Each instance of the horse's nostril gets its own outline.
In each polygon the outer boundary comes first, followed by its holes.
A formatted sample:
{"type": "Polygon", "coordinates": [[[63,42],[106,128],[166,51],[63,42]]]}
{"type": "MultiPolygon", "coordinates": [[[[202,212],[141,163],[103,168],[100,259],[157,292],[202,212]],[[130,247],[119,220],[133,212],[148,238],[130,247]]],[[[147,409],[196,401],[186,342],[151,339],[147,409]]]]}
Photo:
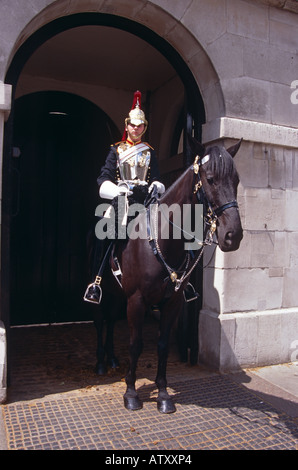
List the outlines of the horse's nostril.
{"type": "Polygon", "coordinates": [[[242,230],[240,231],[230,231],[226,232],[225,237],[225,245],[230,248],[233,246],[239,244],[243,236],[242,231],[242,230]]]}

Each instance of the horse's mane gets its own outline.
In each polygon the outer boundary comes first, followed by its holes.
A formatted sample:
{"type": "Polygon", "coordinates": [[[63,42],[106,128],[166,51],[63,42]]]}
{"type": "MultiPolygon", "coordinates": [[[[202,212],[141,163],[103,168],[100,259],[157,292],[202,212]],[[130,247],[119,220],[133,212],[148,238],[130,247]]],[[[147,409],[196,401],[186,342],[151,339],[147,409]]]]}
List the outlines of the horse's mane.
{"type": "Polygon", "coordinates": [[[169,192],[173,192],[172,191],[176,192],[178,187],[179,188],[181,187],[181,183],[184,179],[186,174],[191,171],[191,166],[190,166],[170,185],[160,199],[162,201],[165,196],[169,194],[169,192]]]}

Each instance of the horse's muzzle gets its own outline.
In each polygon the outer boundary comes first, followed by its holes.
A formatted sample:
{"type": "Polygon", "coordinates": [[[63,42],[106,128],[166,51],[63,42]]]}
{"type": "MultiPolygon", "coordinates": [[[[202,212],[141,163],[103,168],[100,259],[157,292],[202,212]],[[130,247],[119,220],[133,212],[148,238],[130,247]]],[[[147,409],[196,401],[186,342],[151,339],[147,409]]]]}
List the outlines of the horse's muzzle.
{"type": "Polygon", "coordinates": [[[238,229],[240,230],[234,231],[230,231],[226,232],[224,239],[221,241],[219,238],[219,243],[220,249],[224,252],[235,251],[239,248],[241,241],[243,237],[243,232],[242,227],[238,229]]]}

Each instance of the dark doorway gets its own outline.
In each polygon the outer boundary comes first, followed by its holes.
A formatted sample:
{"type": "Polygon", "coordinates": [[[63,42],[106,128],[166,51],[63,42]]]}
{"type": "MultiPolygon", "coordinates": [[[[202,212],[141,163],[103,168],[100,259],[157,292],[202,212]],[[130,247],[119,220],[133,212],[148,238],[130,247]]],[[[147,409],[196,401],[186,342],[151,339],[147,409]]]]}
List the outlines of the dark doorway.
{"type": "Polygon", "coordinates": [[[13,178],[13,211],[11,223],[11,325],[76,321],[89,320],[93,317],[91,307],[82,300],[86,285],[89,281],[86,243],[88,231],[94,229],[95,221],[94,212],[99,200],[96,179],[103,164],[110,144],[120,138],[119,132],[106,114],[90,102],[75,95],[59,92],[41,92],[28,95],[16,100],[14,111],[12,172],[13,178]]]}

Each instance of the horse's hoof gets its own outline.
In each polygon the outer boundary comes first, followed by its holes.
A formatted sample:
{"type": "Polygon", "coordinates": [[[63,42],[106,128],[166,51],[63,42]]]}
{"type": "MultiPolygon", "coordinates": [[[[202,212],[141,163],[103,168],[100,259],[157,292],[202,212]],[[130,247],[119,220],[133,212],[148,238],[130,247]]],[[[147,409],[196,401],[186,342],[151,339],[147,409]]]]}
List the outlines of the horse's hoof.
{"type": "Polygon", "coordinates": [[[163,399],[157,401],[157,408],[159,412],[163,413],[168,414],[176,412],[176,408],[171,399],[163,399]]]}
{"type": "Polygon", "coordinates": [[[141,401],[138,396],[134,397],[124,397],[124,404],[126,409],[129,410],[135,411],[136,410],[142,409],[143,405],[141,401]]]}
{"type": "Polygon", "coordinates": [[[118,359],[116,358],[112,358],[108,360],[108,366],[113,369],[115,369],[119,368],[120,365],[118,359]]]}
{"type": "Polygon", "coordinates": [[[107,374],[107,370],[105,365],[101,363],[97,363],[95,369],[95,373],[98,375],[103,376],[101,375],[105,375],[107,374]]]}

